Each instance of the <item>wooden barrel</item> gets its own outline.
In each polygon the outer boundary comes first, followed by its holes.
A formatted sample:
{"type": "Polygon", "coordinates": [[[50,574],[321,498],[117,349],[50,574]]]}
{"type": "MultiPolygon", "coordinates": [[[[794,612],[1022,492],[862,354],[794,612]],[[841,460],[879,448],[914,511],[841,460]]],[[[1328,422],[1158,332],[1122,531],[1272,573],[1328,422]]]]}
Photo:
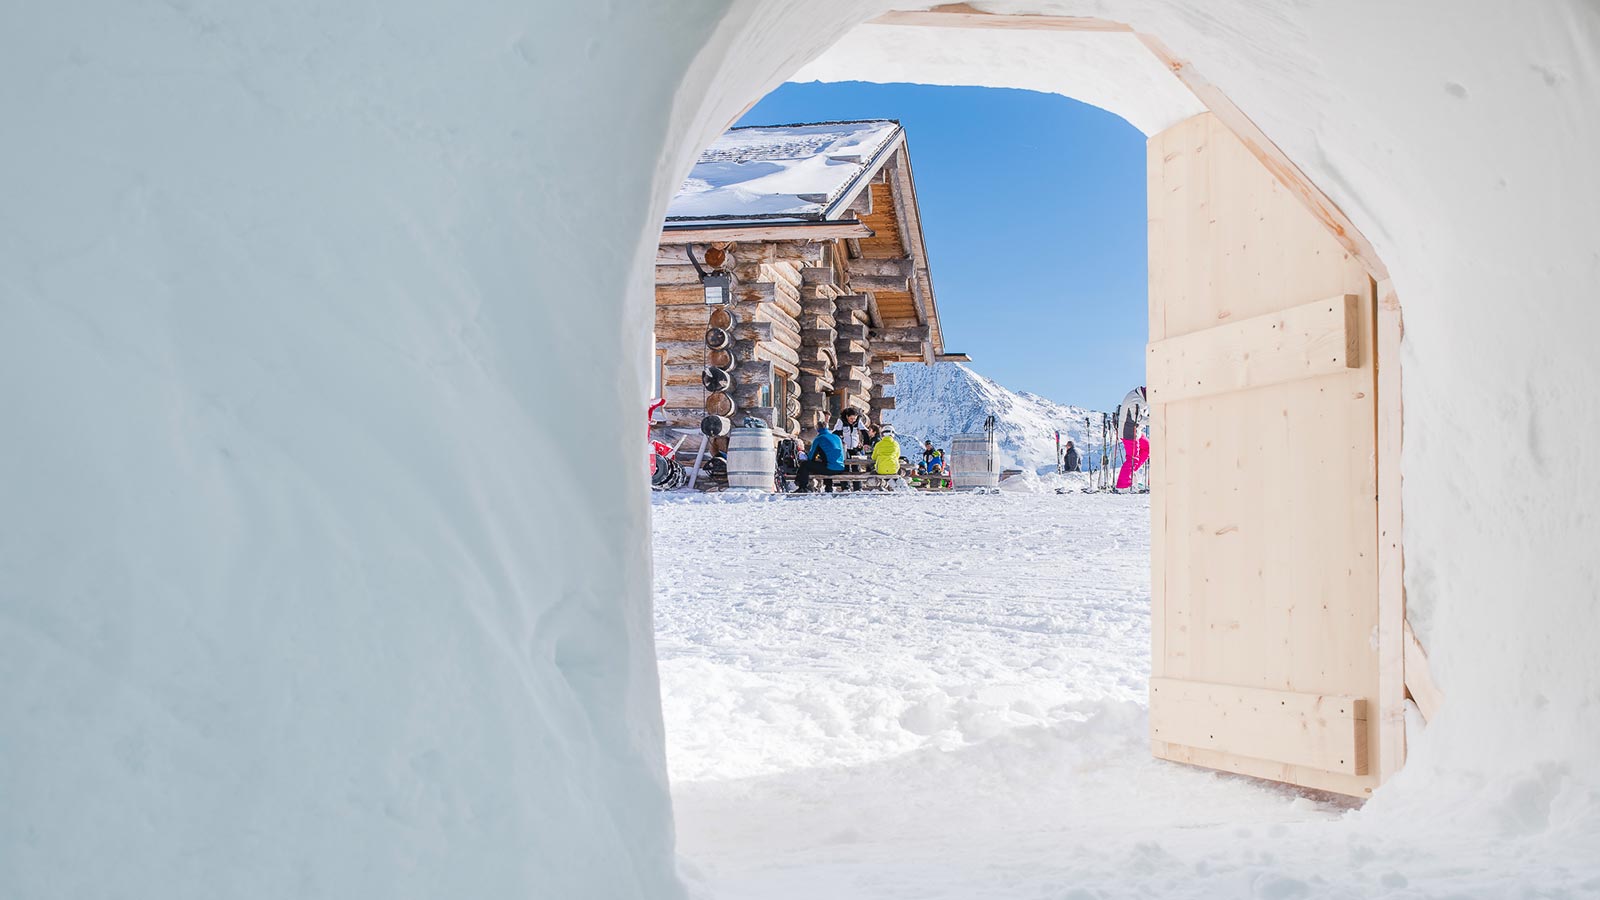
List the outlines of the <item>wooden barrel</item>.
{"type": "Polygon", "coordinates": [[[999,470],[996,462],[997,446],[991,434],[984,433],[958,434],[951,439],[950,462],[952,485],[957,489],[993,488],[999,484],[999,470]]]}
{"type": "Polygon", "coordinates": [[[728,487],[771,492],[775,490],[776,446],[773,432],[766,428],[740,427],[733,429],[729,436],[726,457],[728,487]]]}

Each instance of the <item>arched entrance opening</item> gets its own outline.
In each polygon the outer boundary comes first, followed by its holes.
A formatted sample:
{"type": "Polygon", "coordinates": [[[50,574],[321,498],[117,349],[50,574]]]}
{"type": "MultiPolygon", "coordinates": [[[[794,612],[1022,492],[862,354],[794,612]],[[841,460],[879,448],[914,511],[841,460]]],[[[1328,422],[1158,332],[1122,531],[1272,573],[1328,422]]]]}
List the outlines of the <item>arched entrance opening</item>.
{"type": "MultiPolygon", "coordinates": [[[[992,57],[996,34],[1068,34],[1078,52],[1097,57],[1114,70],[1166,74],[1200,111],[1172,103],[1170,125],[1148,108],[1134,114],[1151,123],[1151,387],[1158,437],[1151,708],[1152,748],[1156,756],[1363,798],[1397,769],[1404,755],[1404,613],[1399,584],[1398,496],[1398,310],[1386,271],[1354,226],[1241,112],[1156,41],[1108,21],[994,16],[963,9],[888,15],[873,26],[896,34],[895,40],[844,38],[852,60],[918,34],[969,30],[984,35],[992,57]],[[1117,42],[1109,52],[1089,47],[1095,41],[1117,42]],[[1303,466],[1321,465],[1321,479],[1303,466]]],[[[825,56],[813,68],[837,75],[840,64],[825,56]]]]}

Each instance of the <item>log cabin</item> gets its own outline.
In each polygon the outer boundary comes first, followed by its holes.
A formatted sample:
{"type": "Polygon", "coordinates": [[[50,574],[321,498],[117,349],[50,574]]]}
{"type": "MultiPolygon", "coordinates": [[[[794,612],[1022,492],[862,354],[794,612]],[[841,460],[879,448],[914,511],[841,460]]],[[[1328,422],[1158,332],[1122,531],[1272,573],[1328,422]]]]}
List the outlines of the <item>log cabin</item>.
{"type": "Polygon", "coordinates": [[[666,401],[662,419],[667,426],[698,429],[707,415],[725,416],[737,424],[750,415],[764,420],[779,436],[790,437],[851,405],[876,423],[893,406],[891,361],[967,361],[965,354],[946,353],[923,237],[905,131],[896,120],[868,120],[732,128],[707,148],[670,204],[656,256],[655,392],[666,401]],[[727,305],[720,305],[704,286],[707,274],[728,277],[727,305]],[[708,328],[732,324],[725,332],[708,339],[708,328]]]}

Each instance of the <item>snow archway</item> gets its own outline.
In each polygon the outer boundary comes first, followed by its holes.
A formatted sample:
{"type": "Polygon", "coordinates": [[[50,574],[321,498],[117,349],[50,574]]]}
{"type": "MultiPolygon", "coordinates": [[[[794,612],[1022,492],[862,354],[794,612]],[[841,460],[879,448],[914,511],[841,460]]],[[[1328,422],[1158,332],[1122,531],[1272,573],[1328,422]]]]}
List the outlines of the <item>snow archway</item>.
{"type": "MultiPolygon", "coordinates": [[[[697,149],[741,109],[886,5],[835,0],[551,5],[502,0],[341,8],[311,2],[142,6],[86,1],[10,6],[0,16],[0,197],[0,417],[7,425],[0,496],[0,885],[16,896],[673,896],[671,838],[649,629],[648,514],[635,451],[645,386],[649,255],[664,206],[697,149]]],[[[1101,16],[1130,23],[1188,56],[1350,214],[1387,262],[1406,307],[1406,542],[1410,604],[1451,702],[1378,805],[1534,831],[1595,822],[1600,696],[1597,530],[1600,359],[1592,352],[1600,231],[1600,13],[1592,3],[1360,2],[1289,7],[1264,1],[1088,0],[995,4],[1007,11],[1101,16]]]]}

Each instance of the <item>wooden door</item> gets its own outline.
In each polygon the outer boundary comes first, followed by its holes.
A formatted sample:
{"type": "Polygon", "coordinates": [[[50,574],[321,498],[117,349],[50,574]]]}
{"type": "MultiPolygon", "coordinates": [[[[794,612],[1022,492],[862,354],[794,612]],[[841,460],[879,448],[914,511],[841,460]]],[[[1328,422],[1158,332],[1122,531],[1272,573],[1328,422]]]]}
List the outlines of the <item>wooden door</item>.
{"type": "Polygon", "coordinates": [[[1345,251],[1300,195],[1280,181],[1209,112],[1181,123],[1149,140],[1150,332],[1147,382],[1152,411],[1152,671],[1150,709],[1153,753],[1160,758],[1358,796],[1368,795],[1393,766],[1403,723],[1396,647],[1388,624],[1380,630],[1375,286],[1364,266],[1345,251]]]}

